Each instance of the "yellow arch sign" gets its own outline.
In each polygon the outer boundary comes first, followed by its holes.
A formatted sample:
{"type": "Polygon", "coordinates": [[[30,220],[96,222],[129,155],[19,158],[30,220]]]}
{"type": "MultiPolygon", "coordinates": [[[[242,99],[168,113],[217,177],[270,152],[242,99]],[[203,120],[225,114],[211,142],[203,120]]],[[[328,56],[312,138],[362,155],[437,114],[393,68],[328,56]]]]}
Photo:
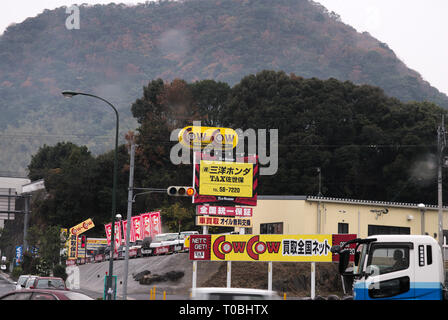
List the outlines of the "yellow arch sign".
{"type": "Polygon", "coordinates": [[[201,150],[208,146],[212,148],[218,149],[229,150],[235,148],[238,143],[238,136],[235,130],[228,128],[211,127],[193,126],[187,126],[180,131],[178,135],[178,141],[183,145],[187,147],[191,148],[195,150],[201,150]]]}

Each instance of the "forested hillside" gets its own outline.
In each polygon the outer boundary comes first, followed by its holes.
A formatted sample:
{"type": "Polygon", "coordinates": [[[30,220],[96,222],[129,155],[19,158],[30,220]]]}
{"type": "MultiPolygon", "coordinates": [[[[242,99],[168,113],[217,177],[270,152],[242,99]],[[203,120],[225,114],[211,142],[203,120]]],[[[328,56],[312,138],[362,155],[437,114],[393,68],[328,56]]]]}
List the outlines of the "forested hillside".
{"type": "Polygon", "coordinates": [[[266,69],[291,73],[304,78],[311,78],[349,80],[356,84],[371,84],[382,88],[386,94],[404,101],[429,101],[448,108],[448,98],[422,79],[418,72],[408,69],[387,46],[365,33],[361,34],[341,22],[338,16],[315,2],[306,0],[187,0],[178,2],[164,1],[128,6],[119,4],[80,6],[80,30],[67,30],[65,22],[68,16],[64,8],[45,11],[38,16],[9,27],[0,39],[0,172],[24,172],[33,154],[44,144],[53,145],[61,141],[69,141],[88,146],[93,154],[104,153],[113,147],[115,117],[102,102],[86,97],[75,97],[71,101],[62,97],[61,90],[78,90],[99,95],[119,107],[121,119],[121,143],[127,130],[136,128],[137,124],[131,113],[131,104],[141,96],[141,88],[157,77],[169,82],[179,78],[192,83],[204,79],[210,79],[226,83],[232,88],[243,77],[266,69]]]}

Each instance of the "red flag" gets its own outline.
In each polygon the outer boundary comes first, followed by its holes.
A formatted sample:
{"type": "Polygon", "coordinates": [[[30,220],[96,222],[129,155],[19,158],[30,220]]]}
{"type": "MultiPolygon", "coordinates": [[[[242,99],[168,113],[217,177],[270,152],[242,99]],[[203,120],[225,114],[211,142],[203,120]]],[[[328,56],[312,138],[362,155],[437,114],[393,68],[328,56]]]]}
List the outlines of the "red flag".
{"type": "MultiPolygon", "coordinates": [[[[132,224],[134,236],[134,241],[139,240],[143,240],[143,231],[142,227],[141,216],[139,215],[140,216],[135,216],[131,218],[132,220],[132,224]]],[[[132,236],[132,233],[131,234],[132,236]]]]}
{"type": "Polygon", "coordinates": [[[114,238],[115,236],[114,243],[114,251],[117,252],[118,252],[118,247],[121,245],[122,239],[121,225],[120,221],[116,221],[118,222],[115,222],[115,233],[114,238]]]}
{"type": "Polygon", "coordinates": [[[151,228],[152,234],[151,232],[151,237],[153,237],[158,234],[162,233],[162,225],[160,212],[151,212],[150,217],[151,215],[151,228]]]}
{"type": "Polygon", "coordinates": [[[143,213],[145,214],[141,214],[143,227],[143,238],[151,236],[151,220],[150,213],[143,213]]]}
{"type": "Polygon", "coordinates": [[[106,231],[107,243],[109,247],[111,243],[111,223],[109,223],[105,225],[105,233],[106,231]]]}

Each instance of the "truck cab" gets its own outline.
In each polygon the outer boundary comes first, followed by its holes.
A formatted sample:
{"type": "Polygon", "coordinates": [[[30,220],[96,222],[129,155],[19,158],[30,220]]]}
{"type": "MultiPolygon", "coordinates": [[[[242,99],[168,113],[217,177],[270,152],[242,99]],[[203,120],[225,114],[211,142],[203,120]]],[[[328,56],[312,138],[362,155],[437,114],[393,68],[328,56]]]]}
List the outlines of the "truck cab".
{"type": "Polygon", "coordinates": [[[441,249],[437,241],[433,237],[422,235],[378,235],[362,239],[355,239],[347,242],[342,246],[333,246],[332,251],[340,255],[339,261],[339,272],[345,277],[351,278],[353,282],[353,299],[358,300],[401,300],[443,300],[445,295],[445,279],[444,264],[441,249]],[[355,251],[353,271],[346,272],[350,256],[349,245],[356,245],[355,251]]]}

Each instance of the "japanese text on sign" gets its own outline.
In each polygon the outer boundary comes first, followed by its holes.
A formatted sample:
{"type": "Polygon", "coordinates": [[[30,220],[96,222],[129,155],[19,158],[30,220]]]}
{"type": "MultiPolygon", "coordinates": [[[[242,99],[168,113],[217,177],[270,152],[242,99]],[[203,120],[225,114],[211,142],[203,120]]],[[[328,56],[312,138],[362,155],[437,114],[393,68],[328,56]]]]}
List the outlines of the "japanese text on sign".
{"type": "Polygon", "coordinates": [[[197,219],[197,225],[219,226],[234,227],[240,227],[249,228],[252,226],[251,221],[251,219],[245,218],[219,217],[212,217],[198,216],[197,219]]]}
{"type": "Polygon", "coordinates": [[[331,247],[328,243],[328,239],[324,239],[322,243],[314,239],[284,239],[282,244],[283,250],[282,254],[290,256],[323,256],[321,255],[327,256],[331,247]]]}
{"type": "Polygon", "coordinates": [[[247,217],[252,217],[253,213],[253,209],[251,208],[239,207],[233,207],[202,205],[198,205],[196,211],[197,215],[211,215],[224,216],[247,217]]]}
{"type": "Polygon", "coordinates": [[[209,161],[201,160],[200,165],[199,194],[204,195],[226,196],[235,197],[252,197],[253,193],[253,163],[241,163],[227,162],[209,161]]]}

